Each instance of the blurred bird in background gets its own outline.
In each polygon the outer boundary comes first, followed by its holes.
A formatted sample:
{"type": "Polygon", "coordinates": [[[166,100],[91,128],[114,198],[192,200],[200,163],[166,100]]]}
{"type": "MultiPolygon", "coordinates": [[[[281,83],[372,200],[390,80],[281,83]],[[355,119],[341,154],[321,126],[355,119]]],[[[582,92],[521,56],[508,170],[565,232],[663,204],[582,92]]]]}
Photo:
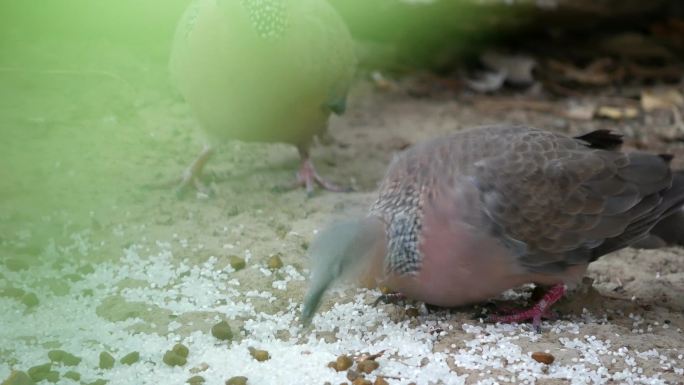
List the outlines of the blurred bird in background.
{"type": "Polygon", "coordinates": [[[171,54],[170,66],[172,77],[208,136],[209,142],[183,175],[179,193],[193,186],[202,190],[200,179],[203,168],[213,152],[214,144],[229,140],[291,143],[297,147],[302,163],[297,174],[297,185],[304,186],[310,195],[316,183],[325,189],[335,191],[346,190],[318,176],[310,157],[310,147],[315,136],[325,135],[330,114],[342,114],[346,107],[346,97],[355,69],[356,63],[351,36],[343,21],[325,0],[196,0],[187,9],[178,24],[171,54]]]}
{"type": "Polygon", "coordinates": [[[670,215],[680,215],[684,197],[684,172],[673,172],[668,164],[672,156],[620,151],[621,137],[603,129],[575,138],[524,126],[501,125],[477,128],[434,139],[409,148],[393,161],[380,187],[378,197],[366,218],[337,222],[322,232],[311,245],[312,270],[310,286],[304,305],[303,320],[309,322],[328,286],[344,272],[354,271],[410,298],[434,305],[451,307],[484,301],[523,284],[532,283],[550,287],[543,299],[530,309],[507,315],[493,315],[490,321],[515,322],[531,320],[536,330],[552,304],[563,296],[567,288],[579,283],[589,263],[608,253],[628,246],[648,236],[654,226],[670,215]]]}

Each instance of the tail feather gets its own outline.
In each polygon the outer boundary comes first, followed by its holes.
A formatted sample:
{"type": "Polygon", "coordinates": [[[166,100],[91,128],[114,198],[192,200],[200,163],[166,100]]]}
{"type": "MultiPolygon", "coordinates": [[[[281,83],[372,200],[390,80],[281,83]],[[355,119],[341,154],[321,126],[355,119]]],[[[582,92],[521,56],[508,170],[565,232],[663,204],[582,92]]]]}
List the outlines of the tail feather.
{"type": "Polygon", "coordinates": [[[627,246],[635,244],[651,234],[656,230],[656,236],[660,237],[659,233],[670,239],[670,243],[677,243],[684,244],[684,233],[684,213],[681,208],[684,204],[684,170],[675,172],[673,174],[672,184],[670,188],[661,193],[661,203],[651,213],[628,226],[622,234],[613,238],[607,239],[603,244],[593,251],[593,259],[627,246]],[[675,218],[669,219],[676,214],[675,218]]]}
{"type": "Polygon", "coordinates": [[[673,180],[673,185],[671,189],[673,197],[671,206],[664,214],[662,219],[651,230],[651,235],[656,236],[664,241],[665,244],[672,245],[679,245],[684,246],[684,206],[684,178],[684,170],[675,172],[673,180]]]}

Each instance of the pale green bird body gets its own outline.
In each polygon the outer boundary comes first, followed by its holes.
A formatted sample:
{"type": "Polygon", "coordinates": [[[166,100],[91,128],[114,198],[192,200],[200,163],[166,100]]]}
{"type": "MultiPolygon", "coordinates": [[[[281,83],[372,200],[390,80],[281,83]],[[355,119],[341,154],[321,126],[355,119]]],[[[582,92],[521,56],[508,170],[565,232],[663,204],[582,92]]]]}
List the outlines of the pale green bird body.
{"type": "Polygon", "coordinates": [[[235,140],[292,143],[307,150],[312,138],[326,129],[330,113],[343,111],[347,91],[352,79],[356,63],[351,36],[341,18],[329,4],[322,0],[196,0],[186,11],[177,28],[170,65],[173,78],[211,140],[235,140]]]}

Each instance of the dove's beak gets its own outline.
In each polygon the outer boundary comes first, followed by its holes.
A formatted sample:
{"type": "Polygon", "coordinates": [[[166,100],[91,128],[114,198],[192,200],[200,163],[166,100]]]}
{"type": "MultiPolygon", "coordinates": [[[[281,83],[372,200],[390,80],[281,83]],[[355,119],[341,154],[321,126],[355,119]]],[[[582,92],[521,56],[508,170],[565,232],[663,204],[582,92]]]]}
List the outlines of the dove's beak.
{"type": "Polygon", "coordinates": [[[303,310],[302,311],[301,321],[304,326],[308,326],[310,323],[320,303],[322,297],[334,279],[331,275],[322,279],[318,279],[312,283],[305,297],[303,310]]]}

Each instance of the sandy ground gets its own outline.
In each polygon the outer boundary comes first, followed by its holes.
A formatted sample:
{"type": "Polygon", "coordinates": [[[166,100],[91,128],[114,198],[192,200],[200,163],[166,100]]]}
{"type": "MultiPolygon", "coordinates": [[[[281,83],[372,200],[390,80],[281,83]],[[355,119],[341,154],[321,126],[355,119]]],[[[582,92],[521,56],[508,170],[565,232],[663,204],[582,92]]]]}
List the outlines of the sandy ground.
{"type": "MultiPolygon", "coordinates": [[[[379,353],[380,368],[366,377],[372,381],[381,373],[390,384],[467,383],[656,383],[681,384],[684,377],[684,249],[678,248],[655,250],[625,250],[602,258],[589,268],[594,287],[573,296],[560,307],[562,318],[544,324],[543,334],[532,334],[528,325],[487,325],[472,317],[478,309],[429,311],[419,304],[406,304],[420,313],[407,315],[402,305],[369,306],[379,294],[344,286],[327,296],[312,329],[300,330],[296,319],[306,286],[306,249],[315,231],[336,216],[362,214],[373,200],[375,188],[393,154],[412,143],[469,126],[497,122],[523,123],[573,134],[606,127],[628,134],[628,143],[649,129],[643,119],[572,121],[553,114],[512,109],[483,109],[473,95],[436,92],[416,98],[407,94],[408,81],[393,90],[381,91],[362,77],[353,90],[347,115],[332,120],[333,146],[317,146],[312,154],[321,174],[358,190],[347,194],[319,192],[309,199],[302,190],[275,193],[272,188],[292,180],[298,161],[295,149],[289,145],[232,143],[221,146],[206,170],[215,196],[176,199],[171,188],[159,186],[177,177],[201,148],[202,134],[184,102],[171,89],[158,67],[144,67],[124,81],[102,75],[57,75],[39,72],[1,73],[9,103],[4,113],[9,141],[5,154],[15,168],[31,164],[31,173],[7,173],[0,209],[0,264],[0,308],[0,380],[17,370],[48,362],[47,351],[60,347],[84,359],[75,368],[54,364],[64,384],[78,383],[63,377],[68,370],[79,371],[85,384],[103,378],[111,384],[148,383],[181,384],[193,375],[202,375],[209,384],[222,384],[232,376],[245,375],[251,384],[351,383],[344,372],[337,373],[325,365],[340,354],[379,353]],[[187,365],[171,368],[162,363],[162,354],[176,342],[184,342],[191,351],[187,365]],[[118,362],[113,369],[98,369],[98,353],[107,350],[118,359],[130,351],[139,351],[141,360],[129,367],[118,362]],[[233,342],[219,342],[208,333],[211,326],[225,318],[234,332],[233,342]],[[8,287],[36,294],[40,304],[29,308],[8,287]],[[534,351],[549,351],[556,361],[548,366],[534,362],[529,356],[534,351]],[[248,353],[251,346],[268,350],[272,359],[258,363],[248,353]],[[246,268],[236,271],[229,264],[231,255],[246,258],[246,268]],[[271,271],[265,264],[273,254],[281,257],[284,267],[271,271]],[[70,100],[57,102],[66,93],[70,100]]],[[[683,144],[656,144],[656,151],[682,152],[683,144]]]]}

